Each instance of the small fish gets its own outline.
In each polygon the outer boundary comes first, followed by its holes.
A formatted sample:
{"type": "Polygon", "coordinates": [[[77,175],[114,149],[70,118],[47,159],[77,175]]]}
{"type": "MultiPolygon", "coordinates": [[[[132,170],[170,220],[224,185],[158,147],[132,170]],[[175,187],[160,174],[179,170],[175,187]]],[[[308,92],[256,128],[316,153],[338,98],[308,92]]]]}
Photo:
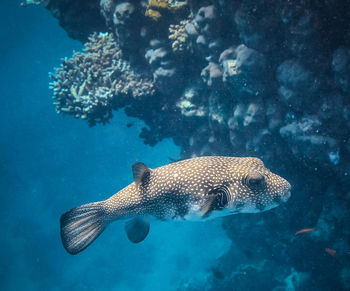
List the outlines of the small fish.
{"type": "Polygon", "coordinates": [[[211,156],[208,157],[201,157],[175,162],[152,170],[142,163],[137,163],[132,166],[134,182],[106,200],[87,204],[72,209],[61,216],[60,222],[62,243],[65,249],[72,254],[76,254],[82,251],[94,241],[112,221],[125,219],[130,220],[124,225],[127,236],[131,242],[138,243],[144,240],[149,233],[150,225],[149,217],[161,220],[178,219],[188,220],[193,219],[201,220],[239,213],[255,213],[269,210],[288,200],[290,196],[291,185],[284,179],[268,170],[259,158],[243,158],[211,156]]]}
{"type": "Polygon", "coordinates": [[[300,230],[296,232],[295,231],[295,235],[306,234],[310,233],[316,230],[315,228],[305,228],[300,230]]]}
{"type": "Polygon", "coordinates": [[[325,250],[328,254],[334,258],[338,258],[338,256],[336,250],[328,248],[325,248],[325,250]]]}

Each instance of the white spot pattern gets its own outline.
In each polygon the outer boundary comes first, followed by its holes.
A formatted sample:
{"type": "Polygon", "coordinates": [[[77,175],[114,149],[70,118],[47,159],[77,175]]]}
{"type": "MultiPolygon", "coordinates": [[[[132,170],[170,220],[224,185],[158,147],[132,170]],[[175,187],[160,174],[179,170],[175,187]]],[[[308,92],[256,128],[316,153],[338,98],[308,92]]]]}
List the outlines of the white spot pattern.
{"type": "Polygon", "coordinates": [[[169,164],[152,170],[149,178],[142,184],[137,189],[134,182],[105,201],[105,211],[112,219],[142,215],[152,215],[159,219],[184,218],[195,210],[199,212],[208,200],[208,193],[214,189],[225,186],[229,195],[228,200],[224,207],[227,211],[215,211],[215,216],[222,212],[222,216],[242,212],[260,212],[278,206],[281,201],[286,201],[290,195],[290,184],[284,179],[268,170],[260,159],[251,157],[243,158],[215,156],[198,157],[169,164]]]}

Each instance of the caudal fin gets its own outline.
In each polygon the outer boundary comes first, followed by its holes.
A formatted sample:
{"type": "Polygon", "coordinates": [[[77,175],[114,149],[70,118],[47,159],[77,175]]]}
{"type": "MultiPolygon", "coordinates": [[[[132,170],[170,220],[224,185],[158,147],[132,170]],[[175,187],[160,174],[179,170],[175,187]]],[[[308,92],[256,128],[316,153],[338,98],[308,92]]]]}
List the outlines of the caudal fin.
{"type": "Polygon", "coordinates": [[[86,248],[101,234],[108,224],[109,222],[103,209],[103,202],[96,202],[83,205],[72,209],[62,215],[60,221],[61,237],[64,248],[71,254],[77,254],[86,248]]]}

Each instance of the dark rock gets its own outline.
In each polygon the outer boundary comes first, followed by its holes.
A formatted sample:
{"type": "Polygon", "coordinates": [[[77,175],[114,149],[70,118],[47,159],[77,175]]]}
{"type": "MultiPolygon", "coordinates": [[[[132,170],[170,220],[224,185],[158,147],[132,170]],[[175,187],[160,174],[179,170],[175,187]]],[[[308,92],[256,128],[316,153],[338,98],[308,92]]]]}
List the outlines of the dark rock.
{"type": "Polygon", "coordinates": [[[294,155],[299,161],[308,165],[322,167],[326,165],[330,166],[338,164],[340,158],[339,154],[340,149],[337,140],[331,137],[324,135],[322,130],[321,123],[315,116],[304,116],[299,120],[291,123],[281,128],[280,133],[282,137],[287,143],[294,155]]]}

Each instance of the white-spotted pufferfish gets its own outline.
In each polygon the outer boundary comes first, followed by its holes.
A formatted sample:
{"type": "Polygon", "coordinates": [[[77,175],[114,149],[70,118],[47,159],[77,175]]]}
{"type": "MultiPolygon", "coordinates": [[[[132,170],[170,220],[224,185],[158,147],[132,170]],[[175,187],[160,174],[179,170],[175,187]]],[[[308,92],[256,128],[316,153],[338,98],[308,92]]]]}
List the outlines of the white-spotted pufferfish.
{"type": "Polygon", "coordinates": [[[173,163],[154,169],[149,169],[144,163],[137,163],[132,166],[134,182],[106,200],[87,204],[72,209],[61,216],[61,236],[64,248],[71,254],[76,254],[82,251],[94,241],[113,220],[129,219],[124,226],[128,237],[132,242],[137,243],[145,239],[150,227],[149,218],[154,217],[161,220],[174,219],[203,219],[240,213],[254,213],[269,210],[288,200],[290,196],[291,185],[284,179],[268,170],[260,159],[249,157],[238,158],[234,157],[210,156],[189,159],[173,163]]]}

